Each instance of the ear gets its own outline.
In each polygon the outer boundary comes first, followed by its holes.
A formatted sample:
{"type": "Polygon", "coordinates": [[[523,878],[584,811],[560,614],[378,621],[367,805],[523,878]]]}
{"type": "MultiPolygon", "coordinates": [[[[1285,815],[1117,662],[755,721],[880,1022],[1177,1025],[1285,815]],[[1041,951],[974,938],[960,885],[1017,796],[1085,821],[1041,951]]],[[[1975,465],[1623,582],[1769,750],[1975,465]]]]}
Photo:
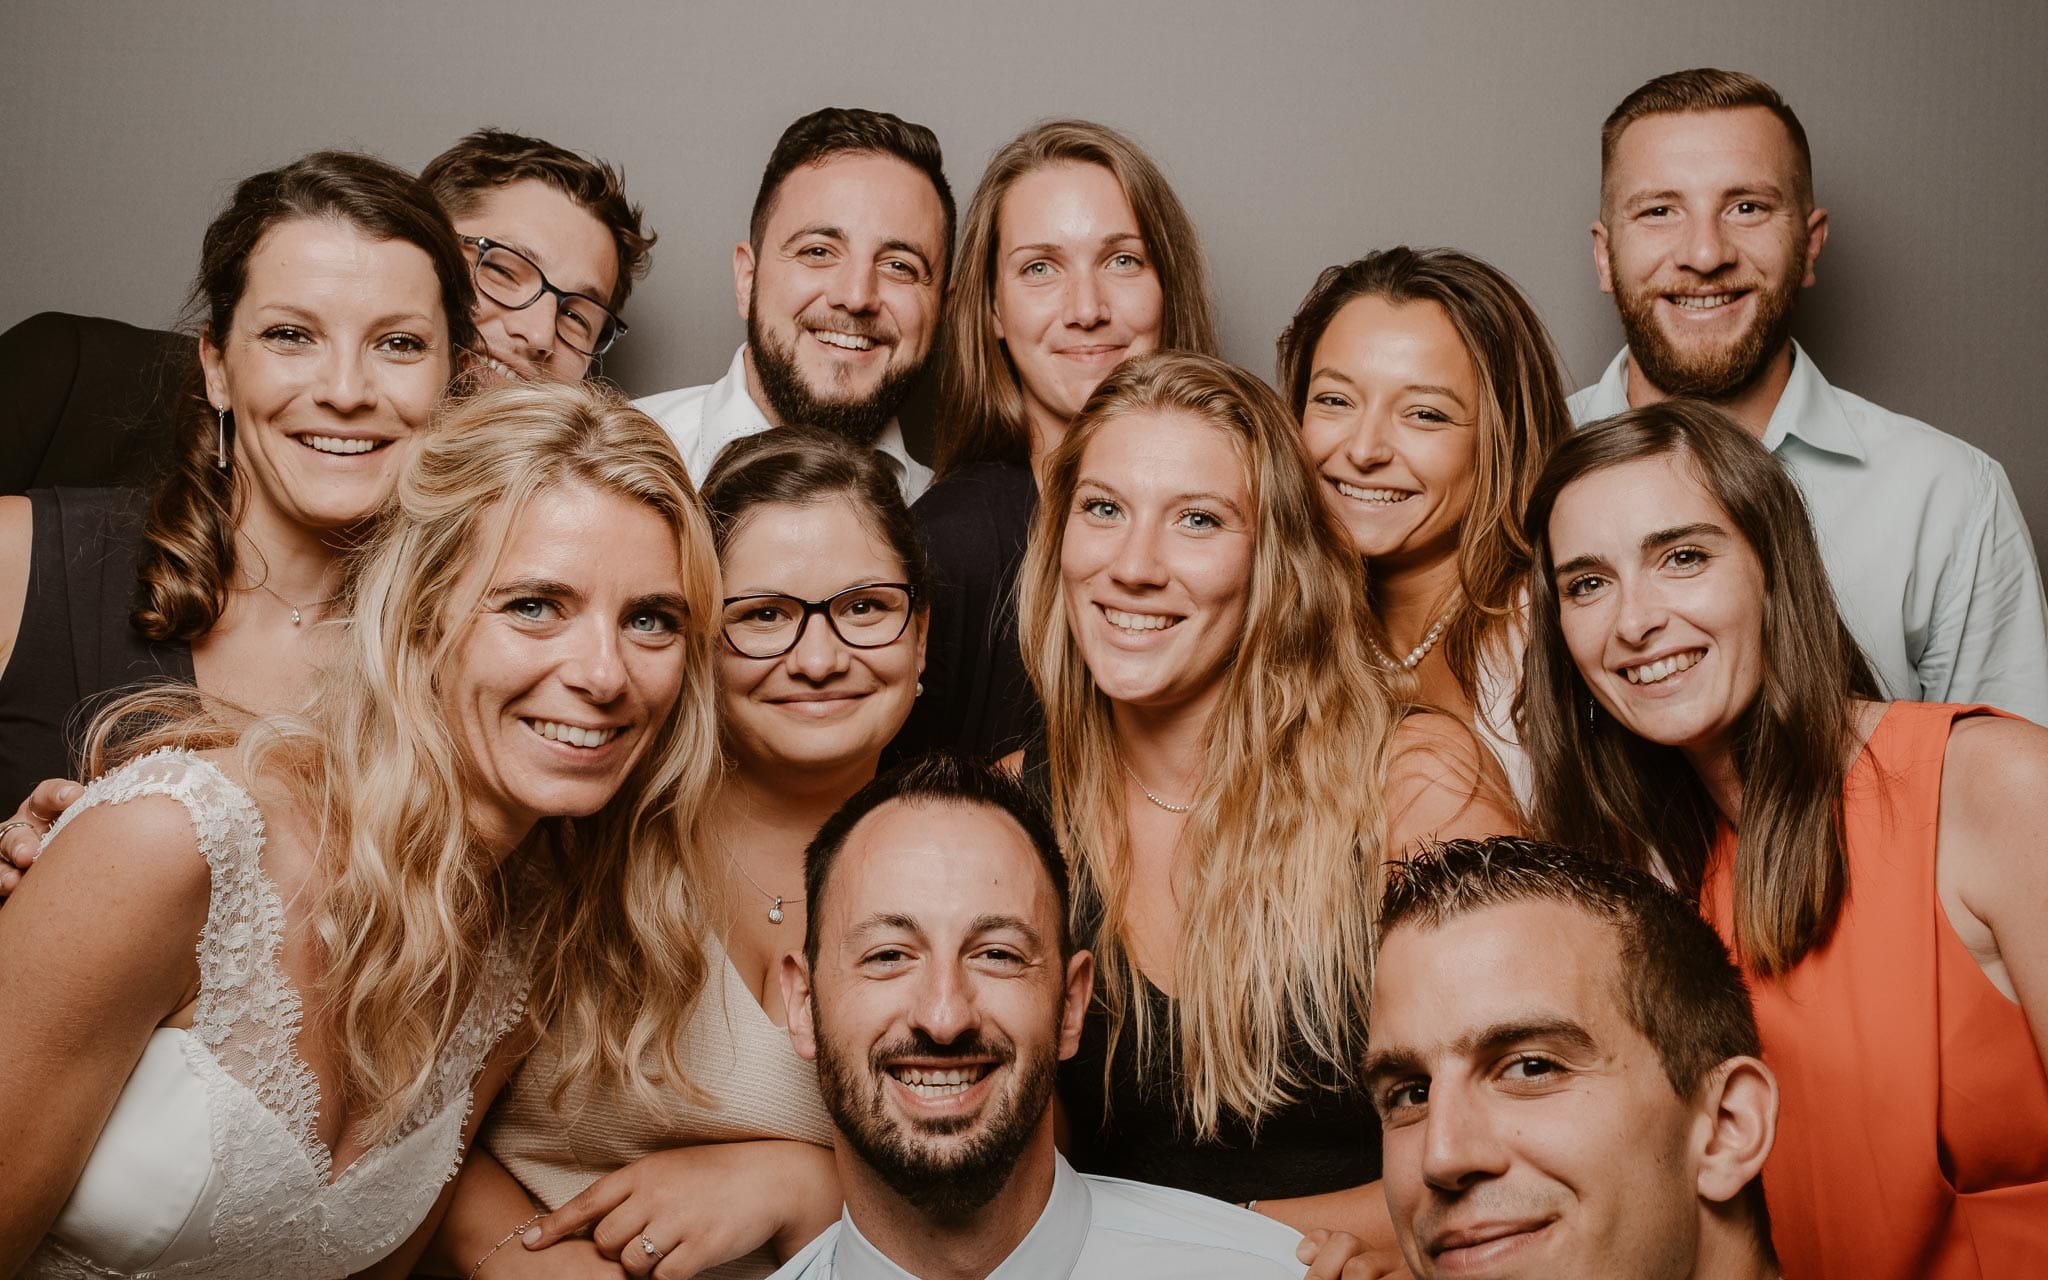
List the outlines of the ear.
{"type": "Polygon", "coordinates": [[[209,330],[203,328],[198,341],[198,353],[204,379],[205,391],[209,403],[216,411],[233,408],[224,365],[223,353],[214,344],[209,330]]]}
{"type": "Polygon", "coordinates": [[[1078,950],[1067,960],[1061,1021],[1059,1059],[1071,1059],[1077,1051],[1083,1024],[1092,997],[1093,983],[1093,954],[1086,950],[1078,950]]]}
{"type": "Polygon", "coordinates": [[[926,662],[930,612],[928,608],[918,612],[913,620],[914,642],[917,656],[918,670],[920,674],[925,670],[926,662]]]}
{"type": "Polygon", "coordinates": [[[1801,286],[1810,288],[1818,281],[1814,266],[1828,237],[1829,217],[1827,209],[1816,207],[1807,216],[1806,270],[1801,286]]]}
{"type": "Polygon", "coordinates": [[[780,982],[792,1045],[799,1057],[814,1062],[817,1056],[816,1035],[810,1000],[811,991],[810,972],[802,951],[792,951],[783,957],[779,973],[780,982]]]}
{"type": "Polygon", "coordinates": [[[735,245],[733,253],[733,265],[736,307],[740,319],[744,322],[750,319],[751,299],[756,263],[753,249],[750,242],[743,241],[735,245]]]}
{"type": "Polygon", "coordinates": [[[1608,232],[1602,220],[1596,220],[1589,226],[1593,244],[1593,258],[1598,286],[1603,293],[1612,294],[1614,290],[1611,268],[1608,232]]]}
{"type": "Polygon", "coordinates": [[[1007,336],[1005,330],[999,306],[992,301],[990,305],[990,311],[994,336],[1000,341],[1006,341],[1007,336]]]}
{"type": "Polygon", "coordinates": [[[1757,1059],[1744,1056],[1726,1060],[1702,1083],[1699,1116],[1702,1142],[1698,1150],[1697,1190],[1702,1199],[1719,1205],[1732,1201],[1758,1176],[1774,1143],[1779,1088],[1770,1069],[1757,1059]]]}

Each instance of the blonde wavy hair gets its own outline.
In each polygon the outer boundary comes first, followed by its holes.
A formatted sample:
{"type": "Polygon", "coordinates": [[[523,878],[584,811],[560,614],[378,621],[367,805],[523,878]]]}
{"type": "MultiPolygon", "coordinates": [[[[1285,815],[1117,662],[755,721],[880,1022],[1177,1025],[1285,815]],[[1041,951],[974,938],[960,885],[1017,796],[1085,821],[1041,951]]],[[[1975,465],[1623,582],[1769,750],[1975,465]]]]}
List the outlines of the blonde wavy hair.
{"type": "Polygon", "coordinates": [[[1342,1086],[1355,1080],[1370,993],[1372,922],[1385,848],[1382,785],[1400,712],[1366,646],[1364,569],[1322,498],[1285,404],[1256,377],[1211,356],[1166,350],[1126,361],[1099,387],[1053,454],[1019,581],[1023,658],[1045,709],[1054,820],[1077,871],[1077,916],[1099,911],[1096,986],[1109,1018],[1109,1062],[1128,1023],[1142,1064],[1152,1035],[1177,1043],[1175,1102],[1202,1138],[1213,1137],[1226,1110],[1253,1125],[1312,1086],[1342,1086]],[[1122,761],[1108,697],[1098,689],[1072,636],[1061,568],[1063,538],[1090,443],[1109,424],[1134,414],[1171,414],[1225,434],[1244,466],[1255,516],[1244,626],[1207,731],[1205,783],[1185,825],[1174,1026],[1152,1027],[1125,921],[1132,887],[1122,761]]]}
{"type": "Polygon", "coordinates": [[[326,961],[319,998],[307,1004],[336,1042],[344,1093],[370,1141],[393,1133],[431,1089],[435,1059],[454,1033],[494,948],[511,928],[532,964],[528,1016],[561,1045],[565,1083],[593,1072],[650,1097],[661,1080],[688,1089],[676,1049],[691,1006],[704,984],[712,913],[701,894],[701,822],[719,761],[713,650],[720,584],[709,528],[680,459],[664,431],[616,395],[582,383],[498,387],[452,407],[422,441],[349,577],[345,634],[304,715],[249,719],[224,708],[150,693],[115,704],[96,723],[88,764],[93,773],[162,745],[235,749],[246,778],[281,785],[316,830],[324,882],[310,917],[326,961]],[[683,624],[684,679],[677,703],[612,801],[592,816],[546,818],[502,864],[481,849],[465,813],[471,769],[439,699],[437,674],[451,661],[490,581],[470,578],[473,565],[498,563],[528,502],[572,483],[646,504],[672,528],[679,550],[688,615],[683,624]]]}

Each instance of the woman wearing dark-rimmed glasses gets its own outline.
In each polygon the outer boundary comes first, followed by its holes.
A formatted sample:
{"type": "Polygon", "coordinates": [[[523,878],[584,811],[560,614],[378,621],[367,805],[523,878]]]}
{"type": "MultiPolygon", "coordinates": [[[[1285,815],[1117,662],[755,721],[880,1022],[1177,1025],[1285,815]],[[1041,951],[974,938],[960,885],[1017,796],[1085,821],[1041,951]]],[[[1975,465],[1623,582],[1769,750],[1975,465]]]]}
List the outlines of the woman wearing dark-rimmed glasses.
{"type": "Polygon", "coordinates": [[[577,1047],[543,1043],[510,1086],[464,1173],[438,1247],[442,1262],[465,1270],[517,1225],[546,1209],[534,1246],[498,1249],[482,1276],[617,1277],[619,1273],[759,1278],[838,1215],[840,1194],[829,1148],[832,1132],[810,1064],[795,1056],[788,1039],[775,966],[804,937],[803,848],[822,821],[876,772],[878,757],[911,711],[923,662],[927,576],[923,554],[892,472],[874,451],[799,427],[742,438],[722,452],[703,488],[724,575],[719,714],[727,765],[703,824],[713,842],[699,853],[714,894],[715,935],[704,942],[708,971],[679,1051],[690,1071],[665,1107],[650,1110],[615,1090],[555,1089],[577,1047]]]}

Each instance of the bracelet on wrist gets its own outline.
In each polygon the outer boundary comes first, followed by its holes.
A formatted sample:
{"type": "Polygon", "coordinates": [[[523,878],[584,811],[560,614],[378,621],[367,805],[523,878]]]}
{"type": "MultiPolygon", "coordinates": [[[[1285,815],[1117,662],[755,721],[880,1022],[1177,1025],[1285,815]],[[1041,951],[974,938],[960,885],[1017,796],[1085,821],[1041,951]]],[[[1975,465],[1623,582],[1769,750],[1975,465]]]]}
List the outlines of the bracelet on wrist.
{"type": "Polygon", "coordinates": [[[492,1256],[515,1238],[521,1235],[545,1214],[537,1211],[510,1231],[481,1256],[468,1273],[466,1280],[476,1280],[482,1269],[492,1256]]]}

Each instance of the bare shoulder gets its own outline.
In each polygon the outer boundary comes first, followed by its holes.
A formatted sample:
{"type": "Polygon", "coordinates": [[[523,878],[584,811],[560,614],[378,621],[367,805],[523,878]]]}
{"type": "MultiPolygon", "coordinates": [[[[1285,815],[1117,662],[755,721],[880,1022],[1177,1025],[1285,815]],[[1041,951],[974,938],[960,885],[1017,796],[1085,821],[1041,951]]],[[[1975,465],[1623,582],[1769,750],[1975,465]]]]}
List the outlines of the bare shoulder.
{"type": "Polygon", "coordinates": [[[1395,730],[1385,781],[1389,853],[1399,855],[1429,841],[1497,834],[1520,834],[1523,825],[1501,766],[1471,728],[1450,715],[1436,711],[1410,713],[1395,730]]]}
{"type": "Polygon", "coordinates": [[[2048,729],[2023,720],[1978,715],[1955,722],[1945,753],[1941,790],[1942,858],[1951,863],[1967,893],[1972,882],[2009,883],[2017,876],[2048,881],[2048,859],[2040,855],[2041,842],[2048,837],[2048,729]]]}
{"type": "Polygon", "coordinates": [[[180,800],[164,795],[143,795],[117,804],[96,805],[76,813],[45,849],[37,864],[37,876],[24,879],[24,885],[62,867],[87,868],[96,882],[111,885],[131,883],[138,889],[157,885],[169,901],[192,896],[205,903],[211,872],[201,851],[191,814],[180,800]]]}
{"type": "Polygon", "coordinates": [[[25,609],[31,568],[33,531],[31,502],[26,496],[0,496],[0,670],[4,670],[18,636],[25,609]]]}

